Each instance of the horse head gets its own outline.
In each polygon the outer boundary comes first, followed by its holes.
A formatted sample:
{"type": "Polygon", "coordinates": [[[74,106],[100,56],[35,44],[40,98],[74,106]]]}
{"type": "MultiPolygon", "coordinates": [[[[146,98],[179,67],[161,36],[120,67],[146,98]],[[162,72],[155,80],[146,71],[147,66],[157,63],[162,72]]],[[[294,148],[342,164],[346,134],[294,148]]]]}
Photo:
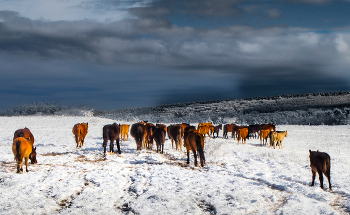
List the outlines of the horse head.
{"type": "Polygon", "coordinates": [[[37,155],[36,151],[36,147],[33,146],[31,154],[29,155],[29,159],[30,159],[32,164],[38,163],[37,162],[36,155],[37,155]]]}

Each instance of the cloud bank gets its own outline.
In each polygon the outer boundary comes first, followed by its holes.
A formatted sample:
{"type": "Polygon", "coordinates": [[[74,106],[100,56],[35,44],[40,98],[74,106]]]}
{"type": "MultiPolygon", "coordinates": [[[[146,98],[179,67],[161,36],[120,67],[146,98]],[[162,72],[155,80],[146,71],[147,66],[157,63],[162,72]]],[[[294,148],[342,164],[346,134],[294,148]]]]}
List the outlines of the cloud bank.
{"type": "MultiPolygon", "coordinates": [[[[166,103],[238,98],[284,94],[349,90],[350,37],[348,28],[324,32],[316,29],[284,26],[274,26],[263,28],[256,28],[246,25],[229,25],[224,27],[204,28],[177,25],[171,21],[174,14],[192,14],[199,17],[239,17],[243,10],[237,5],[245,1],[220,1],[220,5],[207,0],[205,1],[176,1],[176,3],[136,1],[114,4],[109,1],[102,1],[100,6],[87,1],[74,5],[79,8],[87,8],[104,11],[122,11],[122,19],[117,18],[104,22],[93,19],[51,21],[43,19],[31,19],[13,11],[0,11],[0,60],[3,66],[0,70],[3,77],[1,81],[1,98],[7,100],[12,105],[18,101],[47,100],[56,100],[69,103],[82,103],[97,107],[111,109],[122,107],[150,106],[166,103]]],[[[277,18],[283,15],[278,9],[266,10],[266,17],[277,18]]],[[[326,3],[326,1],[317,1],[317,3],[326,3]]]]}

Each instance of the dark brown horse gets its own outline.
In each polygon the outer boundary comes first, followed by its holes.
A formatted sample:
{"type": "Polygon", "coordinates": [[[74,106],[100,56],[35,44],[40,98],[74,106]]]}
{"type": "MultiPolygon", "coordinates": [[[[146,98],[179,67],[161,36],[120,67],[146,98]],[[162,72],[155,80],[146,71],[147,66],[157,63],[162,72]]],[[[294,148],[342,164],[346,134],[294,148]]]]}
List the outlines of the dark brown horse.
{"type": "Polygon", "coordinates": [[[163,154],[165,138],[166,134],[166,131],[164,127],[155,127],[154,131],[153,132],[153,137],[156,143],[157,149],[157,153],[160,152],[163,154]]]}
{"type": "Polygon", "coordinates": [[[319,176],[320,186],[323,190],[323,175],[324,173],[327,178],[329,183],[329,187],[330,191],[332,189],[331,185],[330,170],[330,156],[326,153],[325,152],[313,151],[309,150],[310,165],[312,173],[312,181],[311,186],[314,186],[315,176],[316,178],[316,172],[317,172],[319,176]]]}
{"type": "Polygon", "coordinates": [[[189,125],[187,126],[186,127],[184,131],[185,132],[192,131],[196,131],[196,127],[194,126],[189,125]]]}
{"type": "Polygon", "coordinates": [[[82,147],[84,145],[84,141],[86,136],[88,132],[88,123],[77,123],[79,124],[75,124],[72,130],[73,135],[74,133],[76,144],[77,144],[77,148],[82,147]]]}
{"type": "Polygon", "coordinates": [[[135,140],[137,148],[137,150],[142,150],[142,143],[144,138],[145,132],[145,123],[140,122],[138,123],[133,124],[130,130],[130,133],[131,135],[135,140]]]}
{"type": "Polygon", "coordinates": [[[171,140],[172,144],[172,149],[173,147],[174,149],[173,144],[175,141],[176,150],[178,150],[182,151],[182,142],[183,132],[184,134],[183,128],[181,124],[177,124],[168,127],[169,136],[171,140]]]}
{"type": "Polygon", "coordinates": [[[194,131],[184,132],[184,147],[186,148],[187,152],[187,164],[189,164],[190,160],[190,151],[194,152],[193,153],[194,158],[194,162],[195,166],[198,166],[197,157],[197,153],[199,154],[201,166],[203,167],[205,163],[204,148],[204,139],[203,135],[199,134],[197,131],[193,132],[194,131]]]}
{"type": "Polygon", "coordinates": [[[218,124],[220,125],[214,126],[213,132],[212,133],[213,137],[215,137],[215,133],[216,133],[216,137],[218,137],[219,131],[222,130],[222,126],[223,128],[222,124],[218,124]]]}
{"type": "Polygon", "coordinates": [[[255,125],[249,125],[248,128],[249,137],[256,138],[260,137],[259,136],[259,132],[261,129],[261,125],[257,124],[253,124],[255,125]]]}
{"type": "Polygon", "coordinates": [[[109,149],[110,154],[114,154],[114,141],[116,140],[117,147],[118,149],[118,153],[121,154],[120,146],[119,142],[120,126],[119,124],[113,123],[114,124],[109,124],[104,126],[103,129],[103,142],[104,154],[106,154],[106,150],[108,139],[110,142],[110,151],[109,149]]]}
{"type": "Polygon", "coordinates": [[[23,137],[18,137],[13,140],[12,150],[17,164],[17,173],[23,173],[23,157],[25,160],[26,168],[26,172],[28,172],[28,159],[30,159],[32,164],[37,163],[36,156],[36,147],[33,146],[30,141],[23,137]]]}

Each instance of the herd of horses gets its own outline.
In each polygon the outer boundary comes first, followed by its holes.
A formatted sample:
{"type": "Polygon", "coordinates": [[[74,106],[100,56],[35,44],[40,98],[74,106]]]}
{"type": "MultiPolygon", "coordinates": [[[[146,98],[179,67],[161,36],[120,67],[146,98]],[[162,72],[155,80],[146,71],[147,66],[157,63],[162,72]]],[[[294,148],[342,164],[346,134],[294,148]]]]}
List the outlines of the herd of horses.
{"type": "MultiPolygon", "coordinates": [[[[148,149],[152,149],[155,141],[157,153],[164,153],[164,143],[167,135],[171,141],[173,149],[182,151],[182,146],[186,147],[187,157],[187,165],[190,161],[190,152],[192,151],[194,158],[194,165],[198,166],[197,156],[199,158],[201,167],[205,165],[204,145],[205,136],[217,138],[220,130],[223,130],[223,138],[228,138],[228,133],[231,133],[231,137],[237,140],[237,145],[241,141],[242,145],[246,143],[246,139],[253,138],[260,138],[260,145],[266,145],[268,137],[270,140],[270,146],[275,148],[278,144],[279,148],[283,148],[282,144],[284,137],[287,137],[287,131],[276,131],[275,125],[271,124],[264,124],[244,126],[240,126],[233,124],[218,125],[214,126],[211,122],[203,123],[199,123],[197,127],[186,123],[166,125],[162,124],[153,124],[146,121],[142,121],[131,125],[123,124],[122,125],[115,123],[103,126],[103,146],[105,155],[107,146],[109,140],[109,153],[114,155],[114,140],[117,146],[118,153],[121,154],[120,143],[120,139],[124,141],[129,139],[129,128],[130,134],[135,140],[137,150],[148,149]]],[[[28,159],[30,159],[32,164],[37,163],[36,156],[36,147],[34,147],[34,136],[28,128],[18,129],[14,134],[12,149],[17,165],[17,173],[23,173],[23,159],[25,159],[26,170],[28,173],[28,159]]],[[[319,174],[320,185],[323,189],[323,174],[325,174],[329,183],[329,189],[331,189],[330,174],[330,157],[326,152],[313,151],[309,150],[310,165],[312,173],[312,185],[313,187],[316,173],[319,174]]],[[[72,132],[74,135],[77,148],[83,147],[85,138],[88,132],[88,123],[78,123],[73,126],[72,132]]]]}

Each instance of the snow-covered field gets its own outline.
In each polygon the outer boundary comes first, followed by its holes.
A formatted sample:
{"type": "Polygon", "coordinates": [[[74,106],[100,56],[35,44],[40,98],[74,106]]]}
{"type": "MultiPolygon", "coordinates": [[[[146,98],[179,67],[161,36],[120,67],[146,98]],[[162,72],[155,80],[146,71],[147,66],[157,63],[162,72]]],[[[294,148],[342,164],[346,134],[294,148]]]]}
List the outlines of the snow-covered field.
{"type": "Polygon", "coordinates": [[[277,126],[277,130],[288,130],[288,136],[284,141],[284,149],[277,149],[261,146],[258,139],[249,139],[245,145],[239,144],[233,139],[222,139],[222,131],[217,139],[206,139],[205,148],[206,164],[204,168],[194,167],[191,152],[191,163],[187,166],[185,151],[181,152],[172,150],[170,140],[166,140],[164,155],[149,150],[137,151],[133,138],[121,143],[122,155],[118,154],[103,156],[102,141],[102,126],[114,122],[114,120],[94,117],[33,116],[31,117],[0,117],[0,214],[174,214],[346,214],[350,212],[350,126],[277,126]],[[35,137],[38,164],[29,165],[29,173],[16,174],[16,166],[11,148],[14,130],[29,127],[35,137]],[[310,187],[311,177],[308,153],[309,149],[327,152],[331,157],[331,175],[333,190],[328,190],[328,180],[324,180],[325,190],[320,189],[317,175],[314,187],[310,187]],[[73,125],[79,122],[89,122],[89,131],[83,148],[77,150],[72,131],[73,125]]]}

